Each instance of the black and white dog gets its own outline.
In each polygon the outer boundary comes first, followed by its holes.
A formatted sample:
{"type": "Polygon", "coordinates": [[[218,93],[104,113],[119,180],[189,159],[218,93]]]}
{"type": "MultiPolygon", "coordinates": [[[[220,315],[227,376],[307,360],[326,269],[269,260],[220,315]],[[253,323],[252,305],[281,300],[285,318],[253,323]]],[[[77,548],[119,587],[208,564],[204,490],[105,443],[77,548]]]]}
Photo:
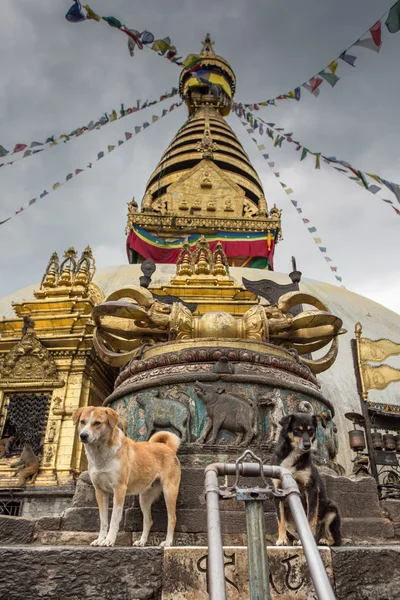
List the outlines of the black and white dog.
{"type": "MultiPolygon", "coordinates": [[[[303,413],[287,415],[280,422],[281,430],[272,461],[272,464],[281,466],[289,469],[299,487],[304,508],[313,534],[318,544],[322,545],[341,546],[340,516],[337,506],[328,499],[323,481],[316,467],[312,462],[311,451],[312,444],[316,436],[316,430],[319,419],[324,426],[322,417],[303,413]]],[[[288,506],[283,500],[277,499],[278,521],[278,539],[276,545],[289,545],[289,539],[298,541],[295,524],[288,506]]],[[[273,483],[278,487],[280,482],[277,480],[273,483]]]]}

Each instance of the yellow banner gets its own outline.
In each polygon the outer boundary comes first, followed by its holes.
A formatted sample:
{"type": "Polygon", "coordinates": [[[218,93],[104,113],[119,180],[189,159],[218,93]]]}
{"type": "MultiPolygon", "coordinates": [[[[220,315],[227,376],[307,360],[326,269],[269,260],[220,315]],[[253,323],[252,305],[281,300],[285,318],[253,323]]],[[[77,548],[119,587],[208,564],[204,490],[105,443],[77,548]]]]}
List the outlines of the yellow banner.
{"type": "Polygon", "coordinates": [[[372,389],[384,390],[389,384],[395,382],[400,382],[400,370],[394,368],[387,365],[381,365],[376,367],[364,364],[361,364],[361,373],[364,385],[365,391],[372,389]]]}
{"type": "Polygon", "coordinates": [[[390,340],[385,339],[375,340],[371,340],[367,338],[359,338],[359,357],[361,363],[368,362],[381,362],[390,356],[396,355],[400,355],[400,343],[396,343],[390,340]]]}

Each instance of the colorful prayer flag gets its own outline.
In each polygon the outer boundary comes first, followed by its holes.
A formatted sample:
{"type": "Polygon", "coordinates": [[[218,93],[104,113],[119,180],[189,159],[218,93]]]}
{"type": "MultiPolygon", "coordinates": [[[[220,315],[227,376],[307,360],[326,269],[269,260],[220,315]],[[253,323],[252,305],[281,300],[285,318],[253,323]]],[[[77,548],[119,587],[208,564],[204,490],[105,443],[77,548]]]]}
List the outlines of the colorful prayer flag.
{"type": "Polygon", "coordinates": [[[398,0],[395,5],[393,5],[389,12],[388,16],[385,22],[387,28],[390,33],[397,33],[400,29],[400,0],[398,0]]]}

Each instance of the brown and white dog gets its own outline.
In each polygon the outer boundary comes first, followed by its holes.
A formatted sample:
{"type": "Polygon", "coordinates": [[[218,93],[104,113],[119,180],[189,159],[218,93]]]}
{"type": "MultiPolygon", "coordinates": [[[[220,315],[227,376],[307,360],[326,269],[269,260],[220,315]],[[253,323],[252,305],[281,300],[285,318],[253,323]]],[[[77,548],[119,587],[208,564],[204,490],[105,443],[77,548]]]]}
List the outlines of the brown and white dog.
{"type": "Polygon", "coordinates": [[[172,546],[176,520],[176,503],[179,490],[181,472],[180,463],[176,455],[181,440],[171,432],[157,432],[146,442],[135,442],[126,436],[117,425],[120,417],[117,412],[107,407],[89,406],[77,409],[72,416],[74,425],[78,424],[79,437],[84,444],[88,462],[88,471],[95,489],[100,515],[100,532],[98,538],[91,544],[95,546],[114,546],[123,512],[124,501],[127,494],[139,495],[140,506],[143,514],[143,531],[140,539],[133,544],[140,547],[145,545],[152,525],[151,506],[163,491],[168,514],[168,526],[166,539],[160,546],[172,546]],[[113,508],[110,526],[108,531],[108,517],[109,493],[113,493],[113,508]]]}

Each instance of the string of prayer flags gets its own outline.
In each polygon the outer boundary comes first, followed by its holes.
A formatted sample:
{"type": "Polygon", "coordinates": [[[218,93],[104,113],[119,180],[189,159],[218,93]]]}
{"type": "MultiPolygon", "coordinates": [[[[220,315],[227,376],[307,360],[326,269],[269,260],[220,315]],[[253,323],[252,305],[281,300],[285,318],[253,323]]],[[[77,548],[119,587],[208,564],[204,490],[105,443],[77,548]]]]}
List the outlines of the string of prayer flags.
{"type": "MultiPolygon", "coordinates": [[[[323,245],[322,238],[313,234],[318,234],[318,229],[311,223],[309,219],[305,217],[301,217],[303,223],[312,237],[320,252],[326,254],[328,249],[323,245]]],[[[279,171],[274,171],[275,162],[267,162],[268,165],[279,183],[287,195],[290,196],[294,193],[294,190],[281,180],[279,171]]],[[[303,209],[299,205],[299,201],[290,198],[291,203],[294,207],[299,215],[303,215],[303,209]]],[[[328,265],[330,270],[338,282],[342,283],[342,277],[337,274],[337,266],[332,266],[328,265]]],[[[333,262],[329,256],[324,256],[325,262],[329,263],[333,262]]],[[[256,138],[252,137],[253,142],[254,142],[258,148],[258,142],[256,138]]],[[[247,122],[241,121],[242,125],[247,129],[247,122]]],[[[236,113],[239,119],[240,121],[240,116],[236,113]]]]}
{"type": "Polygon", "coordinates": [[[117,29],[123,33],[128,37],[127,43],[130,56],[134,56],[136,49],[141,50],[145,47],[150,48],[161,56],[165,57],[170,61],[182,67],[183,66],[182,57],[177,56],[178,52],[176,48],[172,43],[170,38],[156,39],[153,33],[147,30],[140,32],[134,29],[129,28],[114,16],[100,16],[93,11],[88,4],[83,6],[79,0],[74,0],[74,3],[66,13],[65,18],[71,23],[79,23],[88,20],[92,20],[98,23],[103,21],[113,28],[117,29]]]}
{"type": "Polygon", "coordinates": [[[97,121],[91,120],[88,125],[77,128],[68,134],[60,134],[57,138],[55,135],[45,138],[47,140],[42,142],[34,141],[29,144],[16,143],[12,152],[7,151],[4,147],[0,145],[0,158],[8,157],[9,158],[17,154],[19,156],[11,161],[0,163],[0,167],[6,165],[11,165],[20,160],[36,153],[44,151],[61,143],[65,143],[86,133],[91,131],[100,129],[109,123],[123,118],[150,106],[157,104],[178,94],[178,89],[173,87],[171,91],[161,95],[159,99],[149,102],[147,99],[142,105],[141,100],[137,100],[135,105],[129,108],[125,109],[122,103],[119,116],[114,108],[110,114],[104,113],[97,121]]]}
{"type": "MultiPolygon", "coordinates": [[[[361,186],[385,203],[391,205],[394,210],[393,201],[384,197],[379,193],[383,188],[375,184],[378,183],[390,190],[394,195],[400,204],[400,185],[394,182],[388,181],[376,174],[370,173],[366,173],[354,167],[349,163],[343,160],[340,160],[335,157],[328,157],[319,152],[314,152],[308,148],[304,147],[299,141],[293,139],[294,132],[284,133],[284,128],[276,127],[275,123],[266,123],[258,114],[258,119],[254,122],[254,117],[249,110],[245,110],[243,105],[235,104],[234,109],[239,118],[246,118],[247,122],[252,122],[258,125],[258,132],[262,135],[264,130],[260,131],[260,125],[263,124],[267,126],[266,134],[273,139],[275,139],[274,146],[281,148],[283,140],[295,145],[296,152],[301,150],[300,161],[305,160],[309,154],[315,157],[315,169],[321,169],[321,157],[323,162],[333,168],[361,186]],[[275,135],[278,131],[281,142],[277,145],[275,135]],[[376,183],[370,184],[367,177],[372,178],[376,183]]],[[[252,130],[253,134],[257,129],[255,126],[252,130]]],[[[394,211],[398,214],[397,210],[394,211]]]]}
{"type": "MultiPolygon", "coordinates": [[[[93,164],[90,161],[85,168],[76,168],[73,173],[68,173],[65,177],[65,181],[58,181],[53,184],[49,192],[45,190],[37,197],[31,199],[28,204],[15,211],[14,215],[0,221],[0,226],[6,223],[12,218],[25,210],[29,207],[37,203],[37,201],[43,198],[67,183],[84,171],[92,168],[93,164]]],[[[150,126],[150,123],[146,122],[139,126],[135,126],[135,136],[134,136],[133,132],[126,132],[125,135],[126,141],[120,140],[115,144],[107,146],[107,152],[103,151],[97,152],[97,160],[93,162],[94,164],[103,158],[106,153],[109,154],[116,149],[131,139],[132,139],[143,129],[145,129],[150,126]]],[[[163,111],[161,118],[170,112],[175,108],[181,106],[184,102],[179,102],[171,105],[168,111],[163,111]]],[[[155,123],[160,119],[156,114],[157,118],[152,120],[151,124],[155,123]]]]}
{"type": "Polygon", "coordinates": [[[400,0],[398,0],[394,5],[348,48],[342,52],[323,69],[301,84],[285,94],[281,94],[274,98],[255,103],[248,104],[244,104],[245,107],[257,110],[259,106],[276,106],[276,101],[291,100],[300,101],[302,89],[304,89],[315,97],[319,96],[321,87],[324,82],[328,83],[332,88],[337,84],[340,79],[336,72],[341,61],[355,68],[355,64],[357,57],[353,53],[355,48],[359,47],[369,49],[378,53],[382,46],[383,41],[382,30],[382,23],[385,19],[385,24],[389,33],[397,33],[400,29],[400,0]]]}

